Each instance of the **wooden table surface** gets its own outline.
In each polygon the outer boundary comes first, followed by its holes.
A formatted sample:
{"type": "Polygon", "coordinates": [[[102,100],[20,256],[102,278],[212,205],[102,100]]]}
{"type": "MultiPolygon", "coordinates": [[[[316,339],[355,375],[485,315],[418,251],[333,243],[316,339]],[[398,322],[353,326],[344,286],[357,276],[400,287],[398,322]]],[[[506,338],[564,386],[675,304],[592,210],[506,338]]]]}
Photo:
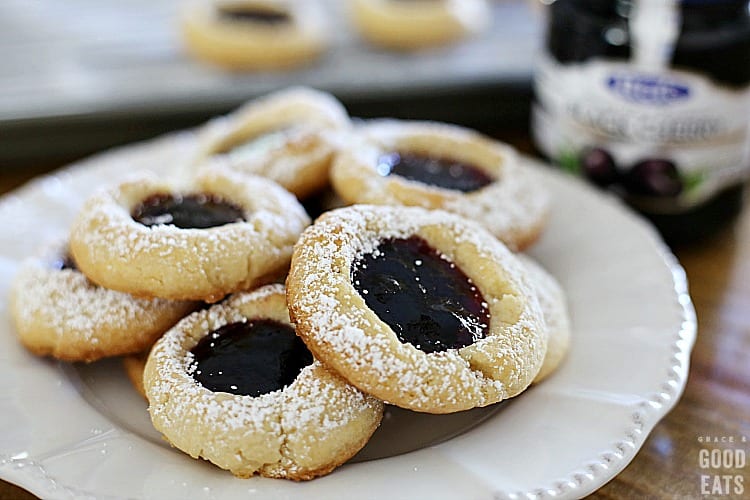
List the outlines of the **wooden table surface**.
{"type": "MultiPolygon", "coordinates": [[[[750,454],[750,196],[748,202],[738,218],[710,240],[674,250],[687,273],[699,323],[698,338],[693,352],[688,383],[681,400],[668,416],[657,425],[631,464],[621,474],[590,497],[599,499],[646,498],[701,498],[705,493],[715,498],[750,498],[750,466],[740,460],[750,454]],[[724,451],[724,459],[712,464],[710,459],[724,451]],[[741,459],[732,467],[728,467],[730,455],[741,459]]],[[[0,194],[47,170],[38,168],[16,173],[0,173],[0,194]]],[[[0,480],[0,500],[36,498],[26,492],[0,480]]]]}

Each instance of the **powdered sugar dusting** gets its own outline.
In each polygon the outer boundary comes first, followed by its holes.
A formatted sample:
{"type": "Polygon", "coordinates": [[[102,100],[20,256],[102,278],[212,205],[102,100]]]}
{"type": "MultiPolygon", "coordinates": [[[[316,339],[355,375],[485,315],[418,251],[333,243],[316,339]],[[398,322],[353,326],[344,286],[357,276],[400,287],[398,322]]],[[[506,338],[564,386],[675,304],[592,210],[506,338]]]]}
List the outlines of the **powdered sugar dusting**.
{"type": "MultiPolygon", "coordinates": [[[[476,224],[446,212],[428,211],[417,208],[377,207],[360,205],[329,212],[304,232],[296,247],[289,279],[290,310],[300,333],[316,354],[360,388],[397,404],[420,410],[439,412],[489,404],[518,392],[519,384],[525,389],[538,367],[544,352],[539,323],[541,316],[535,299],[526,285],[522,270],[509,250],[476,224]],[[400,343],[390,328],[369,310],[350,282],[351,264],[364,254],[373,251],[383,239],[408,237],[415,234],[423,237],[440,251],[454,259],[460,249],[470,247],[481,261],[492,262],[501,269],[498,279],[507,284],[508,291],[498,284],[496,293],[481,290],[485,297],[490,297],[491,312],[502,302],[511,302],[503,294],[515,290],[530,301],[511,323],[505,323],[502,315],[491,321],[490,336],[462,349],[427,354],[408,344],[400,343]],[[512,373],[505,374],[485,369],[483,360],[507,360],[512,373]],[[434,244],[436,227],[451,234],[450,248],[434,244]],[[499,349],[497,338],[526,341],[510,342],[507,350],[499,349]],[[405,400],[393,401],[388,396],[405,394],[405,400]]],[[[461,269],[471,278],[472,274],[465,266],[461,269]]],[[[478,276],[473,277],[479,286],[483,280],[478,276]]]]}
{"type": "Polygon", "coordinates": [[[183,320],[165,335],[157,344],[151,355],[156,364],[158,372],[158,381],[149,390],[150,410],[153,415],[160,415],[165,412],[164,402],[170,401],[170,409],[177,409],[177,414],[164,416],[171,420],[199,415],[208,418],[212,425],[219,425],[219,431],[225,432],[239,429],[250,421],[260,425],[274,406],[273,397],[261,398],[262,404],[253,405],[253,411],[247,411],[241,400],[245,399],[256,400],[247,396],[224,398],[215,398],[213,392],[206,389],[192,379],[191,375],[194,369],[194,358],[190,350],[202,336],[227,324],[235,322],[243,322],[248,320],[237,312],[220,305],[204,311],[200,311],[183,320]],[[176,404],[176,397],[193,403],[184,405],[176,404]]]}
{"type": "Polygon", "coordinates": [[[331,157],[338,148],[350,124],[348,116],[342,105],[332,95],[310,89],[297,88],[278,92],[250,102],[231,114],[211,121],[202,130],[199,137],[200,146],[194,160],[195,165],[222,165],[239,172],[263,176],[273,180],[300,196],[305,196],[326,185],[331,157]]]}
{"type": "Polygon", "coordinates": [[[566,354],[569,347],[570,337],[570,320],[565,292],[555,278],[546,271],[539,263],[524,255],[519,255],[533,282],[545,319],[548,341],[548,347],[542,367],[535,378],[534,383],[542,381],[557,368],[566,354]]]}
{"type": "Polygon", "coordinates": [[[64,245],[56,244],[38,257],[27,258],[22,264],[12,289],[14,316],[19,332],[40,349],[66,358],[70,357],[89,360],[108,355],[115,355],[138,351],[148,346],[167,327],[193,308],[192,303],[171,301],[160,299],[144,299],[98,286],[89,281],[80,271],[72,269],[59,269],[59,264],[65,256],[64,245]],[[28,327],[35,331],[27,332],[28,327]]]}
{"type": "Polygon", "coordinates": [[[478,221],[492,233],[511,246],[525,246],[523,241],[530,229],[536,230],[543,222],[549,209],[549,197],[545,191],[535,183],[529,172],[521,165],[511,168],[504,181],[495,183],[487,187],[486,195],[473,197],[469,202],[456,199],[445,202],[444,209],[464,216],[472,220],[478,221]]]}
{"type": "Polygon", "coordinates": [[[391,205],[421,206],[427,208],[445,210],[462,215],[480,223],[513,249],[528,246],[536,237],[545,221],[549,205],[549,198],[543,187],[532,181],[523,166],[519,165],[515,151],[508,146],[461,127],[439,123],[389,120],[373,120],[358,128],[355,138],[338,158],[333,168],[332,178],[338,192],[352,202],[391,205]],[[496,180],[483,188],[467,193],[435,186],[393,175],[384,176],[377,170],[379,156],[396,151],[404,151],[431,156],[452,158],[474,164],[496,180]]]}
{"type": "MultiPolygon", "coordinates": [[[[201,456],[239,475],[251,475],[258,472],[283,477],[320,466],[316,461],[320,452],[315,444],[336,438],[335,431],[364,419],[373,422],[371,431],[380,419],[382,404],[370,396],[366,396],[329,372],[317,361],[304,368],[292,384],[282,389],[256,397],[211,392],[193,379],[194,359],[190,351],[202,337],[226,324],[251,320],[241,312],[242,306],[276,295],[280,296],[283,304],[284,290],[282,285],[270,285],[251,292],[234,295],[225,302],[195,313],[179,323],[160,340],[152,351],[146,369],[146,388],[150,404],[149,408],[155,427],[166,435],[172,443],[193,456],[201,456]]],[[[268,317],[277,320],[287,312],[268,310],[268,317]]]]}
{"type": "Polygon", "coordinates": [[[173,185],[145,174],[112,188],[101,190],[87,201],[80,213],[72,232],[71,247],[82,268],[92,279],[107,286],[155,296],[215,300],[229,292],[248,287],[258,279],[285,266],[291,254],[293,244],[302,230],[310,221],[303,208],[290,193],[265,178],[243,176],[229,171],[214,170],[200,173],[192,185],[192,191],[213,193],[235,203],[245,211],[245,220],[206,229],[182,229],[172,225],[143,226],[134,221],[130,214],[132,207],[148,196],[158,192],[171,193],[186,187],[173,185]]]}

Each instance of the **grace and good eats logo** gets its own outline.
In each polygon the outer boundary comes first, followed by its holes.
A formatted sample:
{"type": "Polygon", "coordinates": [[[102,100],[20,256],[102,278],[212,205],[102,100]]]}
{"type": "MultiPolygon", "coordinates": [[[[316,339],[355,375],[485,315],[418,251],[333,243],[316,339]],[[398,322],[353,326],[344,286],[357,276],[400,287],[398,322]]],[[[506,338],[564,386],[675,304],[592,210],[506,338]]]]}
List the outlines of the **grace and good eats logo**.
{"type": "Polygon", "coordinates": [[[701,470],[700,481],[700,494],[706,496],[725,496],[739,498],[744,498],[746,491],[750,492],[745,483],[745,470],[747,463],[747,456],[748,438],[744,436],[699,436],[698,442],[702,444],[698,454],[698,465],[701,470]]]}

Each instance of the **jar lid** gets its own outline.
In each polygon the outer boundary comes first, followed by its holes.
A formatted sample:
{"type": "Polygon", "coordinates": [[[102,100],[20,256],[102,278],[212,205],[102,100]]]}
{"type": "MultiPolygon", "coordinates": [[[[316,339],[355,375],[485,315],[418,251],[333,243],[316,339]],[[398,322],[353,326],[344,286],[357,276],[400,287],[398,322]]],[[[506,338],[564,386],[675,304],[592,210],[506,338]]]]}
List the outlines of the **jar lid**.
{"type": "Polygon", "coordinates": [[[732,4],[739,5],[748,4],[748,0],[680,0],[680,3],[684,5],[709,6],[712,5],[720,5],[724,6],[728,4],[732,4]]]}

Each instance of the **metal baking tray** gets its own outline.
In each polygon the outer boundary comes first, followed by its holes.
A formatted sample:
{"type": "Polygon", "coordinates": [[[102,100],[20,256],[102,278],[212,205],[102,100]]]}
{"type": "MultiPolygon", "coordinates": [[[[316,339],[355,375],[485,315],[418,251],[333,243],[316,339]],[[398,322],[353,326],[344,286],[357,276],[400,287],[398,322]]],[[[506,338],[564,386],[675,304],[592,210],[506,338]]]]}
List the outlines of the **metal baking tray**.
{"type": "Polygon", "coordinates": [[[374,47],[359,38],[347,20],[345,0],[324,2],[334,25],[332,45],[323,57],[306,67],[290,71],[231,73],[198,62],[185,53],[176,27],[181,0],[65,0],[3,0],[0,4],[0,132],[0,168],[25,162],[75,157],[105,147],[152,136],[170,129],[194,125],[214,114],[225,112],[247,99],[289,85],[308,85],[335,93],[355,115],[447,120],[474,126],[501,127],[525,123],[528,107],[532,59],[539,40],[539,22],[527,3],[519,0],[493,1],[491,28],[481,35],[453,45],[411,53],[397,53],[374,47]]]}

